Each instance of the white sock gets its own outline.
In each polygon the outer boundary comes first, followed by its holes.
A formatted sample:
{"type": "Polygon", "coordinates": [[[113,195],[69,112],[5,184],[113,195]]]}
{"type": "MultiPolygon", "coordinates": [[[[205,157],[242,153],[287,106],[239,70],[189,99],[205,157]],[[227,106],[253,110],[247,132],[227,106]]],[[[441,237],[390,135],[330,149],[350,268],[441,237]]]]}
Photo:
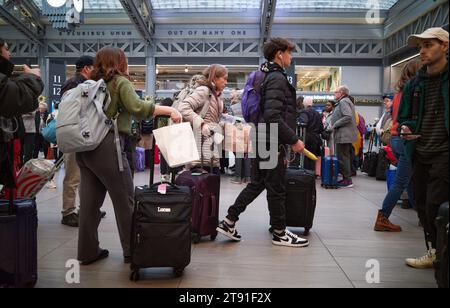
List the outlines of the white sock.
{"type": "Polygon", "coordinates": [[[231,219],[225,218],[224,221],[229,225],[233,227],[234,227],[235,223],[236,222],[229,220],[231,219]]]}

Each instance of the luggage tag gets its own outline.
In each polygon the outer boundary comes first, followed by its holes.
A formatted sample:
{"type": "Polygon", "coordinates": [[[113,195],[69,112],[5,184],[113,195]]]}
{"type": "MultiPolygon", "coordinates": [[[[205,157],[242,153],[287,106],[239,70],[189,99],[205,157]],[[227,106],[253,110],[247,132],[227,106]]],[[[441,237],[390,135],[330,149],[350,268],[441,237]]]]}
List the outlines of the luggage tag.
{"type": "Polygon", "coordinates": [[[167,194],[167,184],[161,183],[163,184],[158,185],[158,190],[157,190],[159,194],[163,194],[163,195],[167,194]]]}

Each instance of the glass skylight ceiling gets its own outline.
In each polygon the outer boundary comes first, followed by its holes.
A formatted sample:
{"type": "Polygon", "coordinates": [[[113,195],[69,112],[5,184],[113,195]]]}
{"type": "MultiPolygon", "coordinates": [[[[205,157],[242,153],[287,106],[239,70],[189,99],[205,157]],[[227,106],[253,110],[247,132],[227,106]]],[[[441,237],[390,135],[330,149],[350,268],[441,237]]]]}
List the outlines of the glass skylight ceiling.
{"type": "MultiPolygon", "coordinates": [[[[122,3],[118,0],[84,0],[84,5],[87,11],[119,11],[117,10],[123,11],[122,3]]],[[[45,0],[34,0],[35,3],[40,7],[42,7],[42,1],[47,1],[45,0]]]]}
{"type": "Polygon", "coordinates": [[[203,9],[207,10],[216,9],[214,10],[223,9],[259,9],[261,6],[261,0],[151,0],[152,5],[154,10],[164,10],[177,9],[186,10],[192,9],[199,10],[203,9]]]}
{"type": "MultiPolygon", "coordinates": [[[[199,11],[203,10],[207,11],[216,10],[228,10],[257,9],[261,8],[262,0],[151,0],[152,5],[154,10],[194,10],[199,11]]],[[[388,10],[399,0],[379,0],[375,1],[361,0],[277,0],[277,9],[291,10],[310,9],[369,9],[368,3],[378,3],[380,10],[388,10]]],[[[119,0],[83,0],[87,11],[122,11],[123,8],[119,0]]],[[[32,0],[41,8],[43,0],[32,0]]]]}
{"type": "Polygon", "coordinates": [[[360,0],[277,0],[277,9],[316,9],[314,8],[321,9],[369,9],[372,7],[382,10],[389,10],[399,0],[380,0],[376,1],[360,0]],[[373,3],[373,5],[369,5],[369,3],[373,3]]]}

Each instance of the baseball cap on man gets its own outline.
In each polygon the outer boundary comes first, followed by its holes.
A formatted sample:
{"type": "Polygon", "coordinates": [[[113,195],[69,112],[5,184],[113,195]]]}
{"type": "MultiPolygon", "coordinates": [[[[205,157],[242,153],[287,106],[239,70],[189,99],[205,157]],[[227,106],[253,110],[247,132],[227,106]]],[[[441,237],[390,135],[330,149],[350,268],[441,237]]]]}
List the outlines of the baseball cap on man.
{"type": "Polygon", "coordinates": [[[94,58],[90,56],[81,56],[76,62],[76,69],[81,69],[86,66],[92,66],[94,62],[94,58]]]}
{"type": "Polygon", "coordinates": [[[394,98],[394,95],[390,93],[389,94],[385,94],[382,96],[383,100],[387,98],[391,100],[394,98]]]}
{"type": "Polygon", "coordinates": [[[409,36],[408,39],[408,45],[413,46],[417,46],[420,42],[421,40],[428,39],[437,39],[443,42],[448,42],[449,40],[449,33],[445,30],[439,27],[434,27],[436,28],[430,28],[426,30],[421,34],[414,34],[409,36]]]}

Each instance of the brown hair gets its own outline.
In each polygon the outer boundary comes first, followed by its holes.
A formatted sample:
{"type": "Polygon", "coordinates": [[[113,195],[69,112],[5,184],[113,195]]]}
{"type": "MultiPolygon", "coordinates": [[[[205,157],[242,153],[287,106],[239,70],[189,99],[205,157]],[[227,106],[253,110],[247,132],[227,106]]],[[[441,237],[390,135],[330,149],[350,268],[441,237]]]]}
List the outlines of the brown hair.
{"type": "Polygon", "coordinates": [[[401,74],[401,76],[396,84],[395,89],[397,92],[401,92],[406,84],[406,82],[416,75],[417,71],[421,68],[421,61],[418,59],[411,59],[403,68],[401,74]]]}
{"type": "Polygon", "coordinates": [[[215,78],[219,78],[224,77],[228,74],[228,71],[226,67],[220,64],[213,64],[209,66],[202,72],[203,77],[205,77],[197,81],[200,85],[209,87],[211,90],[215,90],[214,81],[215,78]]]}
{"type": "Polygon", "coordinates": [[[276,53],[279,51],[285,52],[287,50],[291,51],[295,49],[295,45],[288,40],[284,38],[272,38],[264,44],[263,48],[263,52],[264,56],[268,61],[272,61],[275,57],[276,53]]]}
{"type": "Polygon", "coordinates": [[[128,78],[127,69],[128,71],[128,62],[124,52],[122,49],[114,47],[104,47],[98,51],[94,60],[94,69],[91,75],[92,79],[97,81],[102,79],[106,82],[113,80],[117,76],[123,76],[128,78]]]}

